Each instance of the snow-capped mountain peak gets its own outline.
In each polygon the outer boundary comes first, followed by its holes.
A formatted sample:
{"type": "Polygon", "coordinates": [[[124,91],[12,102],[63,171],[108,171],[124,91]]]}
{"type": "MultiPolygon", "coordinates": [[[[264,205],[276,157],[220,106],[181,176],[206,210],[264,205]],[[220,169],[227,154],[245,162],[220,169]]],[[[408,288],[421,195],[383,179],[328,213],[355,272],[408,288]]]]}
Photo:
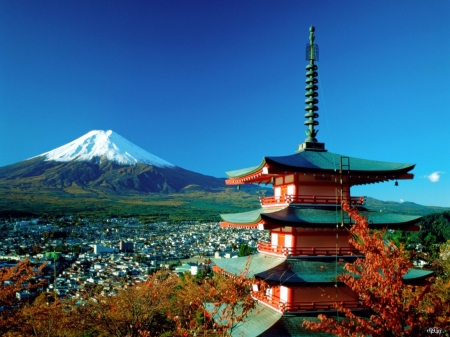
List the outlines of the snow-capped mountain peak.
{"type": "Polygon", "coordinates": [[[100,130],[93,130],[73,141],[48,152],[35,157],[41,157],[45,156],[45,161],[58,161],[62,162],[75,161],[90,161],[95,158],[100,162],[107,160],[113,161],[123,165],[132,165],[140,163],[162,167],[173,167],[174,165],[142,149],[111,130],[106,131],[100,130]]]}

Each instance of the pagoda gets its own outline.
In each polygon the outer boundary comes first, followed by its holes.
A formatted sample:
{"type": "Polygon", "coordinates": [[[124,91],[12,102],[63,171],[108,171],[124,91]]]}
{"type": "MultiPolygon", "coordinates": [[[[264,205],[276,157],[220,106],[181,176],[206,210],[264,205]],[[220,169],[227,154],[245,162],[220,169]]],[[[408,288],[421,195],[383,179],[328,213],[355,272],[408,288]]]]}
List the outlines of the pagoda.
{"type": "MultiPolygon", "coordinates": [[[[325,144],[317,141],[318,127],[318,47],[315,43],[314,27],[309,28],[310,35],[306,50],[306,86],[305,113],[306,138],[293,155],[264,157],[260,164],[252,167],[227,172],[226,185],[257,184],[273,185],[273,195],[260,198],[261,208],[246,212],[233,214],[221,214],[221,226],[227,228],[251,228],[270,231],[270,241],[257,243],[258,253],[251,256],[231,259],[214,259],[215,271],[231,276],[241,275],[245,269],[247,277],[264,280],[269,286],[264,295],[260,294],[257,284],[252,294],[258,302],[257,314],[230,333],[234,336],[289,336],[306,335],[300,331],[302,319],[306,314],[333,313],[335,301],[343,302],[344,306],[355,311],[364,310],[356,294],[344,284],[337,281],[337,277],[343,273],[343,264],[337,260],[353,261],[362,255],[349,243],[349,233],[347,229],[351,224],[350,220],[341,209],[341,200],[346,199],[369,219],[371,228],[416,231],[420,228],[415,225],[421,217],[372,211],[365,207],[365,197],[351,195],[351,186],[394,181],[397,186],[398,180],[413,179],[412,170],[416,164],[385,162],[350,157],[326,151],[325,144]]],[[[404,276],[404,280],[422,280],[432,272],[412,269],[404,276]]]]}

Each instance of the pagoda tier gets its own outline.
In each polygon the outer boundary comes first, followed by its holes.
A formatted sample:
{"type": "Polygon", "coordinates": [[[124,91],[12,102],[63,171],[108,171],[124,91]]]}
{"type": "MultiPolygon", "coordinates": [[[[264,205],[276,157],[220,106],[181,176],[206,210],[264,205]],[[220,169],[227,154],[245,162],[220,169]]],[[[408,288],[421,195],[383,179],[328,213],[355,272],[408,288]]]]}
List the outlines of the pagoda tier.
{"type": "MultiPolygon", "coordinates": [[[[267,255],[285,258],[298,258],[306,256],[349,256],[360,255],[349,242],[349,235],[348,228],[352,224],[346,213],[343,218],[339,207],[308,207],[291,206],[282,208],[264,208],[247,212],[232,214],[222,214],[221,228],[253,228],[263,230],[270,230],[270,242],[257,242],[257,248],[260,253],[267,255]]],[[[381,212],[373,212],[360,207],[360,214],[370,219],[370,227],[374,229],[387,229],[417,231],[421,228],[415,224],[421,217],[381,212]]]]}
{"type": "MultiPolygon", "coordinates": [[[[360,302],[357,295],[344,284],[336,281],[338,276],[346,272],[344,266],[346,262],[351,262],[353,258],[346,258],[345,261],[337,262],[334,258],[308,259],[284,259],[257,254],[250,257],[244,257],[232,259],[215,259],[214,271],[233,277],[241,275],[245,271],[247,277],[256,279],[252,295],[261,304],[267,306],[280,313],[300,313],[335,310],[334,305],[335,301],[343,302],[345,307],[355,310],[366,310],[360,302]],[[258,280],[263,280],[268,286],[263,295],[259,290],[258,280]]],[[[432,271],[417,269],[412,269],[402,278],[408,283],[415,283],[420,282],[433,273],[432,271]]]]}
{"type": "Polygon", "coordinates": [[[229,179],[225,180],[227,185],[235,185],[252,183],[261,184],[273,184],[280,185],[288,183],[283,180],[291,175],[295,175],[291,183],[297,183],[310,184],[316,187],[323,183],[330,183],[336,186],[340,184],[340,167],[341,158],[344,158],[348,164],[342,172],[345,182],[351,186],[383,182],[391,180],[409,179],[413,179],[413,174],[409,173],[415,166],[415,164],[399,163],[376,161],[350,157],[328,152],[320,152],[306,149],[291,155],[275,157],[264,157],[262,161],[258,166],[226,172],[229,179]]]}
{"type": "MultiPolygon", "coordinates": [[[[272,230],[282,227],[290,226],[298,230],[301,228],[331,228],[335,227],[337,223],[341,223],[341,207],[325,206],[310,207],[291,205],[287,207],[280,207],[262,208],[255,210],[246,212],[227,214],[221,214],[222,221],[221,227],[254,228],[272,230]]],[[[418,216],[414,216],[373,211],[360,207],[359,210],[361,215],[368,217],[370,220],[370,227],[374,229],[399,229],[403,230],[416,231],[421,229],[414,224],[421,218],[418,216]]],[[[347,216],[344,212],[344,224],[350,224],[347,216]]]]}

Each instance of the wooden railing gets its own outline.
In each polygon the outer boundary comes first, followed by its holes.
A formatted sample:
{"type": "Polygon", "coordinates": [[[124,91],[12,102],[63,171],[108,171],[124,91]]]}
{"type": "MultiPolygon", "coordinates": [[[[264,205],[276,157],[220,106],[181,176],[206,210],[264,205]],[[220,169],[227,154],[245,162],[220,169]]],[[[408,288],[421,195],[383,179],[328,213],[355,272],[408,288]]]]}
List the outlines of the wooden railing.
{"type": "Polygon", "coordinates": [[[353,247],[338,247],[336,255],[336,247],[285,247],[281,246],[273,245],[269,242],[257,242],[257,248],[259,252],[264,253],[286,257],[305,256],[315,256],[322,255],[326,256],[347,255],[360,255],[361,253],[353,247]]]}
{"type": "MultiPolygon", "coordinates": [[[[335,310],[335,302],[331,301],[302,301],[290,303],[285,301],[281,301],[279,297],[275,296],[261,295],[255,292],[252,292],[252,296],[256,299],[266,304],[271,307],[279,310],[284,313],[285,312],[291,312],[314,311],[320,311],[335,310]]],[[[347,301],[337,301],[340,303],[346,308],[351,309],[363,309],[365,308],[362,303],[356,300],[349,300],[347,301]]]]}
{"type": "MultiPolygon", "coordinates": [[[[284,311],[287,312],[310,311],[332,310],[335,309],[335,302],[327,301],[329,302],[304,302],[284,303],[284,311]]],[[[364,306],[358,301],[352,300],[354,301],[345,301],[341,302],[345,308],[352,309],[360,309],[364,306]]]]}
{"type": "MultiPolygon", "coordinates": [[[[264,197],[260,197],[260,202],[262,206],[278,205],[283,204],[321,204],[336,205],[341,203],[341,197],[337,196],[327,196],[319,195],[321,196],[311,195],[284,195],[282,196],[276,196],[264,197]]],[[[365,197],[351,197],[350,200],[351,205],[364,205],[365,197]]]]}

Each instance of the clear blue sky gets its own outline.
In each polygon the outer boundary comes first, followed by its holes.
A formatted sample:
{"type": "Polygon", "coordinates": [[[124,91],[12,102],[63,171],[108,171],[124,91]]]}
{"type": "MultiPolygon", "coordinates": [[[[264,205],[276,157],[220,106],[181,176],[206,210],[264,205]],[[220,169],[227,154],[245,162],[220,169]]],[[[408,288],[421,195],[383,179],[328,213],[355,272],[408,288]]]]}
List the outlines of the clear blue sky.
{"type": "Polygon", "coordinates": [[[312,23],[316,28],[316,41],[320,49],[319,141],[324,142],[329,151],[354,157],[416,164],[414,181],[400,181],[398,188],[389,183],[354,188],[353,194],[370,196],[383,200],[410,201],[426,205],[450,206],[450,160],[449,156],[450,98],[450,4],[449,0],[347,1],[324,0],[320,1],[185,1],[6,1],[0,1],[0,166],[8,165],[56,148],[94,129],[111,129],[146,150],[176,165],[205,174],[222,177],[225,171],[258,165],[263,156],[291,155],[305,138],[304,114],[305,46],[308,41],[308,28],[312,23]]]}

